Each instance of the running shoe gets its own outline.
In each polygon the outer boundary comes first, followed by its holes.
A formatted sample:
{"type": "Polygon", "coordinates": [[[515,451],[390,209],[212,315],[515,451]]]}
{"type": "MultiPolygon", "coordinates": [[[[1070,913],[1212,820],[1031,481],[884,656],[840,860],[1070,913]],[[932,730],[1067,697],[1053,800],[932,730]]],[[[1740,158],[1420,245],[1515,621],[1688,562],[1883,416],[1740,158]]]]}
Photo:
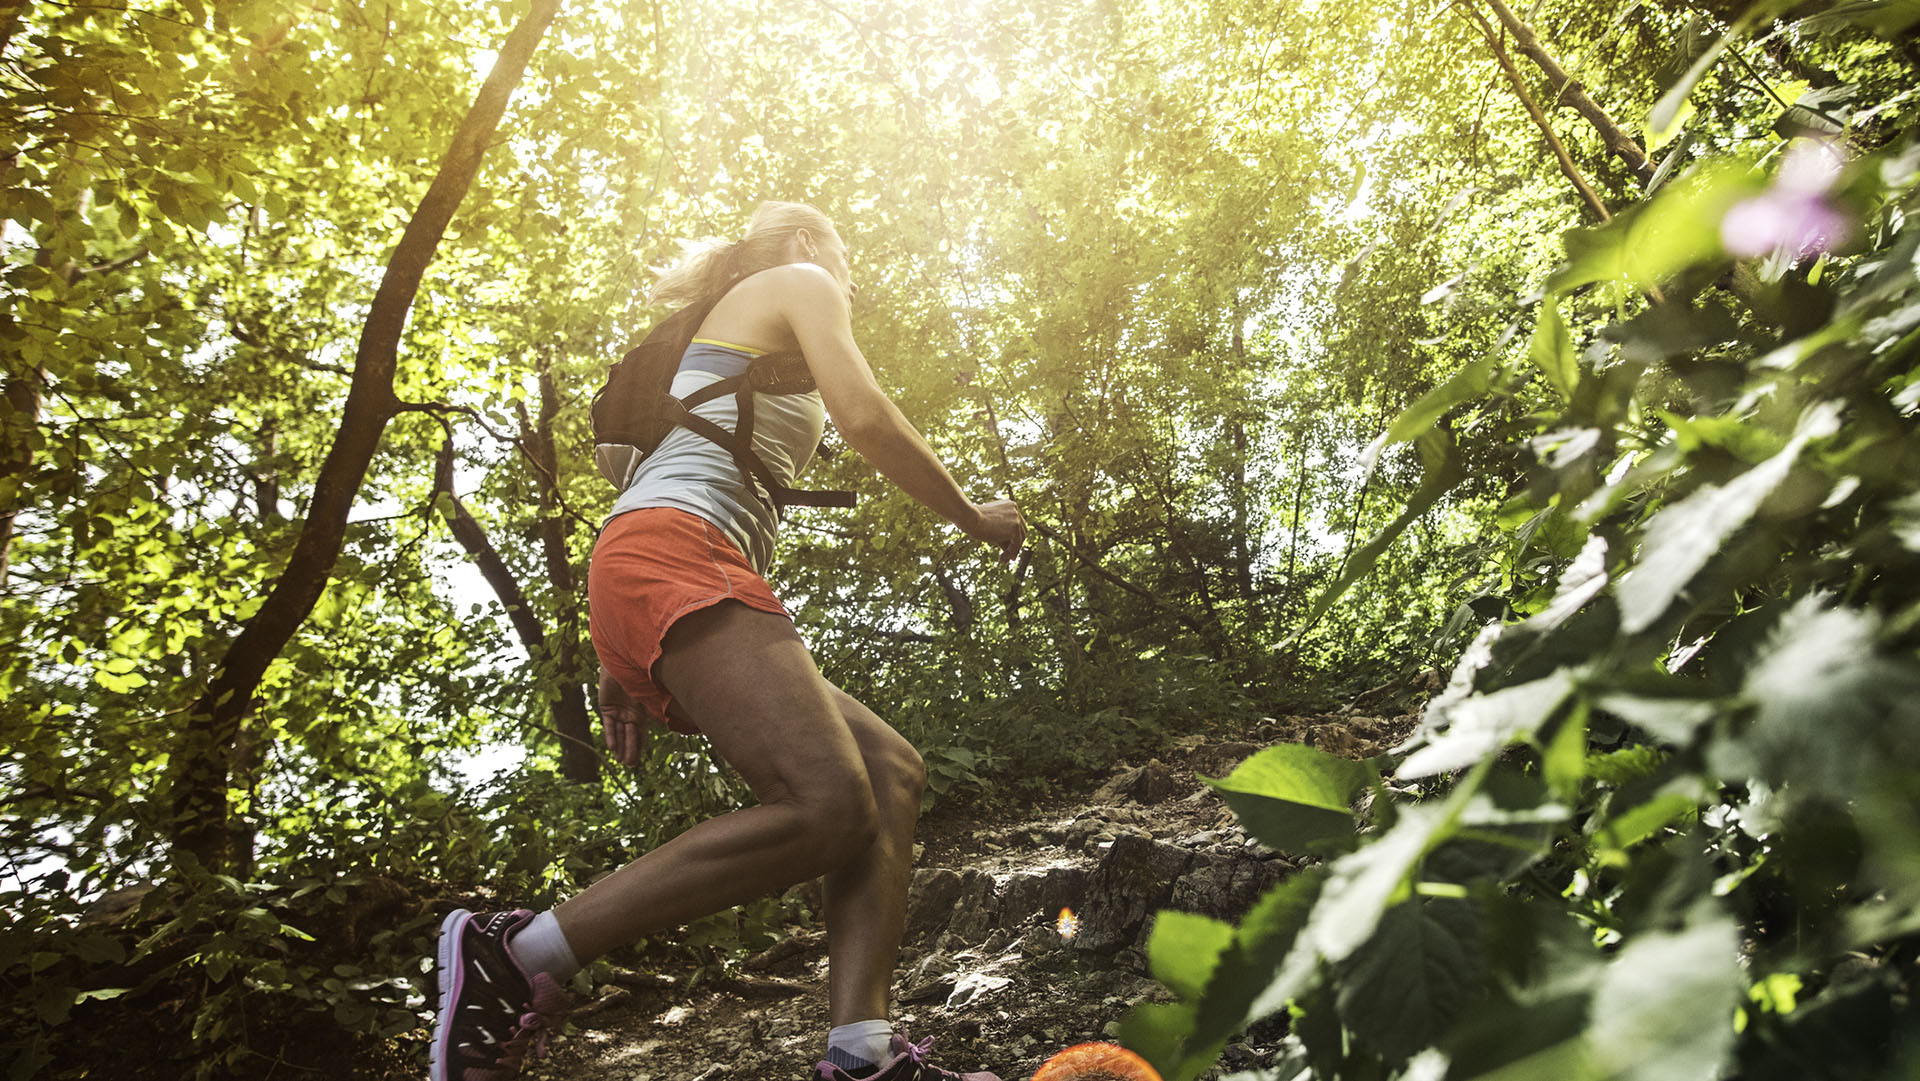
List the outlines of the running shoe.
{"type": "Polygon", "coordinates": [[[439,998],[430,1057],[430,1081],[507,1081],[517,1075],[524,1060],[544,1054],[548,1038],[560,1029],[573,998],[546,972],[527,973],[508,951],[507,941],[536,915],[527,909],[476,915],[460,908],[443,920],[437,953],[439,998]]]}
{"type": "Polygon", "coordinates": [[[987,1072],[959,1073],[934,1066],[924,1061],[934,1041],[930,1038],[915,1044],[903,1034],[897,1032],[892,1038],[890,1046],[891,1057],[871,1073],[851,1073],[827,1061],[820,1061],[816,1067],[821,1081],[1000,1081],[997,1075],[987,1072]]]}

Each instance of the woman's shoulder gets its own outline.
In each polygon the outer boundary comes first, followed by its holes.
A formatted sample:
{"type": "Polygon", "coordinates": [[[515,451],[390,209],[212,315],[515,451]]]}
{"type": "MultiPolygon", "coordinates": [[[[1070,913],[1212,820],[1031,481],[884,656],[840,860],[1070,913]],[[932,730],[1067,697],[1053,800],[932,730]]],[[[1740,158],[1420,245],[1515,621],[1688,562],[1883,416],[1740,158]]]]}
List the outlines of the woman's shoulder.
{"type": "Polygon", "coordinates": [[[714,338],[769,352],[796,348],[797,340],[793,326],[806,313],[824,311],[827,304],[844,304],[843,294],[829,272],[813,263],[793,263],[761,270],[742,279],[717,302],[695,336],[714,338]]]}
{"type": "Polygon", "coordinates": [[[816,264],[808,262],[796,262],[763,269],[740,280],[734,287],[734,291],[771,292],[790,293],[805,297],[812,297],[824,291],[838,296],[840,287],[828,270],[816,264]]]}

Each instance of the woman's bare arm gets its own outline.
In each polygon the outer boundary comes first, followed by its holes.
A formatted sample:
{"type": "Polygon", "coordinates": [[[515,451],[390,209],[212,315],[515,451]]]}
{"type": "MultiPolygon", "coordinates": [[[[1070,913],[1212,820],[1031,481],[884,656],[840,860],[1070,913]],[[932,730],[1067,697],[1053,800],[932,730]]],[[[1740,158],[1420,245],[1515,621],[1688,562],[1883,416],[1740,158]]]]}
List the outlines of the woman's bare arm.
{"type": "Polygon", "coordinates": [[[830,416],[843,439],[906,493],[949,520],[975,539],[999,547],[1006,558],[1016,554],[1026,529],[1016,506],[1008,499],[978,505],[968,499],[924,439],[880,387],[853,338],[846,291],[827,271],[811,264],[794,264],[771,271],[783,277],[776,292],[778,307],[806,357],[830,416]]]}

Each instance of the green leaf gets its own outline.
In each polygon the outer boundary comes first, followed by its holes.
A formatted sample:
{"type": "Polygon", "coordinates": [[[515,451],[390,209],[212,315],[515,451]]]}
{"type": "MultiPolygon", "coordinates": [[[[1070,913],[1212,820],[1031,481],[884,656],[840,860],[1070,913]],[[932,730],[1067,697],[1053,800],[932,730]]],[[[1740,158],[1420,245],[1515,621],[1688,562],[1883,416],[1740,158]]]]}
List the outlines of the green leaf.
{"type": "Polygon", "coordinates": [[[1745,989],[1739,965],[1740,936],[1732,920],[1717,914],[1699,919],[1678,933],[1650,932],[1633,937],[1608,966],[1594,993],[1590,1026],[1584,1038],[1586,1056],[1603,1076],[1621,1081],[1711,1081],[1721,1075],[1734,1042],[1733,1015],[1745,989]]]}
{"type": "Polygon", "coordinates": [[[1920,726],[1920,667],[1909,658],[1886,657],[1877,650],[1878,621],[1868,613],[1830,606],[1825,598],[1814,596],[1799,600],[1784,613],[1753,658],[1739,695],[1753,710],[1752,724],[1742,738],[1718,738],[1708,748],[1708,764],[1723,777],[1736,780],[1755,776],[1791,786],[1804,795],[1823,794],[1845,802],[1861,794],[1873,776],[1905,757],[1905,747],[1920,726]]]}
{"type": "Polygon", "coordinates": [[[1450,409],[1458,404],[1486,394],[1493,384],[1494,365],[1492,358],[1484,356],[1471,362],[1402,411],[1361,455],[1362,473],[1370,473],[1382,450],[1390,445],[1411,440],[1425,433],[1450,409]]]}
{"type": "Polygon", "coordinates": [[[1720,707],[1712,700],[1659,698],[1622,693],[1608,693],[1600,696],[1594,703],[1601,709],[1669,743],[1684,745],[1689,744],[1697,731],[1715,716],[1720,707]]]}
{"type": "Polygon", "coordinates": [[[1679,820],[1697,812],[1699,804],[1694,796],[1680,792],[1665,792],[1610,818],[1596,833],[1596,839],[1611,850],[1623,851],[1652,837],[1679,820]]]}
{"type": "Polygon", "coordinates": [[[1646,139],[1646,148],[1649,153],[1663,149],[1684,131],[1687,121],[1696,114],[1697,110],[1689,97],[1680,101],[1665,127],[1657,128],[1653,127],[1654,115],[1650,114],[1643,126],[1646,139]]]}
{"type": "Polygon", "coordinates": [[[14,188],[5,193],[5,203],[8,216],[23,223],[35,220],[51,225],[57,222],[58,212],[49,198],[42,192],[29,188],[14,188]]]}
{"type": "Polygon", "coordinates": [[[1354,798],[1377,777],[1371,766],[1298,744],[1285,744],[1265,750],[1246,760],[1224,780],[1205,779],[1231,807],[1250,833],[1276,850],[1298,852],[1303,846],[1326,840],[1352,838],[1354,827],[1350,806],[1354,798]]]}
{"type": "Polygon", "coordinates": [[[1234,940],[1234,928],[1229,924],[1202,915],[1166,910],[1156,916],[1147,951],[1153,976],[1183,998],[1195,999],[1200,997],[1221,955],[1234,940]]]}
{"type": "Polygon", "coordinates": [[[1343,1021],[1361,1041],[1392,1062],[1400,1062],[1436,1042],[1477,994],[1486,972],[1479,909],[1474,901],[1458,899],[1415,899],[1398,904],[1383,915],[1373,936],[1335,970],[1338,1008],[1343,1021]]]}
{"type": "Polygon", "coordinates": [[[1529,346],[1528,356],[1565,400],[1571,400],[1579,375],[1576,357],[1568,328],[1555,297],[1549,296],[1541,302],[1539,319],[1529,346]]]}
{"type": "Polygon", "coordinates": [[[50,1026],[59,1025],[65,1021],[75,1003],[77,992],[74,988],[50,981],[38,984],[33,991],[35,1013],[43,1024],[50,1026]]]}
{"type": "Polygon", "coordinates": [[[1478,694],[1432,710],[1429,722],[1444,725],[1425,745],[1411,754],[1394,772],[1402,778],[1420,777],[1463,768],[1499,751],[1515,739],[1530,738],[1558,708],[1576,686],[1576,672],[1562,667],[1544,678],[1484,694],[1478,694]]]}
{"type": "Polygon", "coordinates": [[[1150,1003],[1139,1005],[1120,1023],[1119,1040],[1124,1046],[1145,1058],[1165,1081],[1191,1081],[1212,1065],[1226,1045],[1227,1037],[1222,1037],[1215,1043],[1189,1052],[1188,1047],[1196,1024],[1198,1009],[1194,1002],[1150,1003]]]}
{"type": "Polygon", "coordinates": [[[1561,626],[1603,590],[1609,580],[1607,565],[1607,544],[1603,536],[1596,534],[1590,536],[1558,580],[1553,597],[1543,609],[1526,620],[1524,626],[1543,635],[1561,626]]]}
{"type": "Polygon", "coordinates": [[[1542,757],[1542,772],[1546,784],[1558,799],[1569,804],[1574,803],[1586,774],[1588,706],[1581,702],[1559,726],[1547,744],[1542,757]]]}
{"type": "Polygon", "coordinates": [[[1839,429],[1839,407],[1832,403],[1821,403],[1808,411],[1787,447],[1723,486],[1706,485],[1678,503],[1662,508],[1649,522],[1635,566],[1621,577],[1618,587],[1622,629],[1630,635],[1646,629],[1663,615],[1674,599],[1741,526],[1745,525],[1787,476],[1802,449],[1812,440],[1830,435],[1839,429]]]}
{"type": "Polygon", "coordinates": [[[1282,968],[1326,881],[1326,870],[1317,868],[1299,873],[1268,890],[1236,929],[1233,943],[1220,955],[1195,1015],[1181,1039],[1193,1052],[1161,1061],[1148,1056],[1170,1081],[1178,1074],[1190,1078],[1210,1067],[1229,1039],[1248,1025],[1281,1010],[1299,987],[1283,980],[1282,968]]]}
{"type": "Polygon", "coordinates": [[[1736,203],[1761,191],[1761,182],[1738,164],[1718,162],[1665,187],[1652,201],[1621,214],[1605,226],[1569,230],[1564,236],[1569,258],[1548,280],[1549,293],[1566,294],[1582,286],[1603,281],[1625,281],[1643,289],[1652,288],[1690,266],[1723,260],[1719,223],[1736,203]]]}
{"type": "Polygon", "coordinates": [[[1848,0],[1801,21],[1798,25],[1817,33],[1835,33],[1853,26],[1863,26],[1879,36],[1896,40],[1920,21],[1920,0],[1848,0]]]}
{"type": "Polygon", "coordinates": [[[1457,829],[1459,810],[1465,806],[1469,789],[1463,785],[1445,805],[1418,804],[1403,808],[1396,824],[1375,840],[1332,863],[1327,881],[1287,961],[1281,979],[1302,978],[1321,960],[1337,962],[1346,958],[1371,936],[1381,915],[1393,904],[1411,895],[1410,879],[1423,858],[1457,829]]]}

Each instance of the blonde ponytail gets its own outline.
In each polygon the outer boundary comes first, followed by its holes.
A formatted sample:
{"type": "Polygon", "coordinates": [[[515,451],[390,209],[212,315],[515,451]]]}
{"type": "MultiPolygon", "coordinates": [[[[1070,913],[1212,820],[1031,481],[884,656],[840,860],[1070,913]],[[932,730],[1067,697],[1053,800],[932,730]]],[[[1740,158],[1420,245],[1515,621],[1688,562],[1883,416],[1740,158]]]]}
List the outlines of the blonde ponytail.
{"type": "Polygon", "coordinates": [[[712,298],[742,278],[759,271],[792,262],[792,238],[802,227],[818,235],[837,235],[826,215],[808,204],[792,202],[764,202],[755,210],[743,239],[731,242],[715,237],[680,242],[680,258],[661,272],[649,295],[650,303],[666,306],[686,306],[712,298]]]}

